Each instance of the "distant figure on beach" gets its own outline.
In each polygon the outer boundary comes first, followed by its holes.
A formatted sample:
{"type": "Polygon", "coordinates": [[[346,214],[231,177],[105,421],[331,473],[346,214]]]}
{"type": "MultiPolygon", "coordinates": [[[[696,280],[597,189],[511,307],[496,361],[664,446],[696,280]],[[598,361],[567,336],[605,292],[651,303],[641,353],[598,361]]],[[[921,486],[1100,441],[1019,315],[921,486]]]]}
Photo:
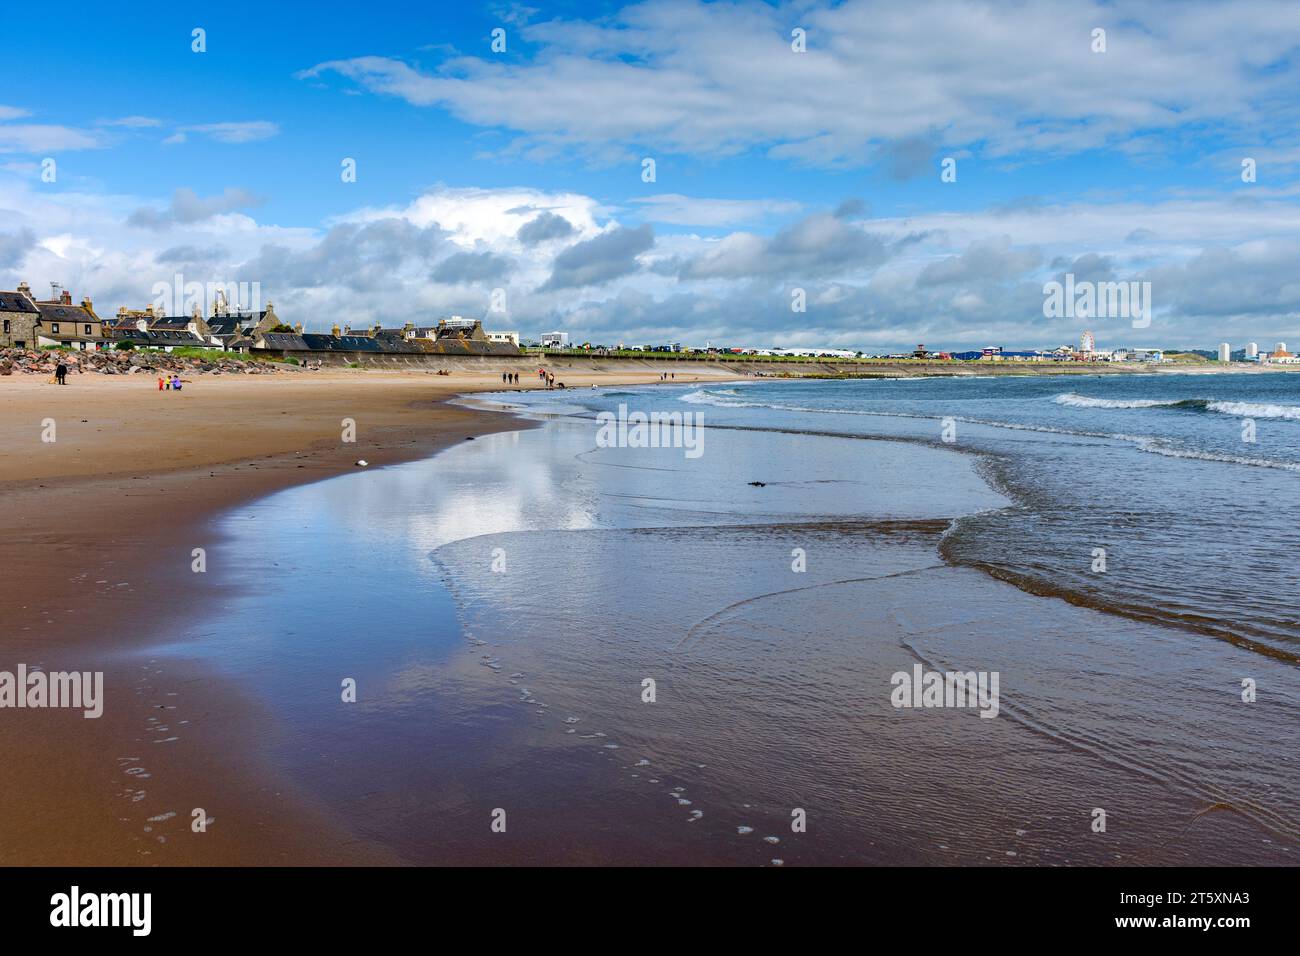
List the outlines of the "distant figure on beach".
{"type": "Polygon", "coordinates": [[[68,370],[67,366],[61,359],[56,367],[55,374],[57,384],[62,385],[66,384],[66,378],[68,370]]]}
{"type": "Polygon", "coordinates": [[[158,382],[158,390],[164,390],[165,384],[164,377],[159,375],[158,382]]]}
{"type": "Polygon", "coordinates": [[[172,380],[172,388],[177,391],[181,390],[182,386],[181,380],[179,374],[174,374],[172,380]]]}

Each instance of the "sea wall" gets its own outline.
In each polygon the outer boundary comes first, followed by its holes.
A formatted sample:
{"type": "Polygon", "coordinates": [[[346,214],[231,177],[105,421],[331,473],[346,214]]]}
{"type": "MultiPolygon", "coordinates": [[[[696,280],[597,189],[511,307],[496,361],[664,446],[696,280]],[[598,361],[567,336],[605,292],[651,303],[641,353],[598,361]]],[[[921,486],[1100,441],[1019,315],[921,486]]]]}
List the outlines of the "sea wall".
{"type": "Polygon", "coordinates": [[[290,357],[334,367],[356,366],[361,368],[478,371],[490,370],[532,372],[541,366],[555,373],[593,371],[638,371],[690,375],[709,371],[768,377],[884,377],[1135,373],[1152,371],[1151,367],[1140,363],[1122,364],[1103,363],[942,361],[767,361],[736,358],[682,358],[674,355],[634,357],[553,353],[512,356],[465,356],[412,353],[324,352],[283,352],[279,350],[253,350],[253,356],[290,357]]]}

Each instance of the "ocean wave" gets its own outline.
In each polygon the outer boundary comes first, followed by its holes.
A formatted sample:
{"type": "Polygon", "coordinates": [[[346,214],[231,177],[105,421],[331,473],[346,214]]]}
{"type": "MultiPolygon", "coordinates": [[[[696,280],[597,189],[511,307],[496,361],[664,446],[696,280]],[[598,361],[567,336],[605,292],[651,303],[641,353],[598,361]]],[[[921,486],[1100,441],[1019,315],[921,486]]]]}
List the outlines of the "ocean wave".
{"type": "Polygon", "coordinates": [[[727,395],[735,393],[729,390],[711,391],[702,389],[679,396],[678,400],[687,403],[736,408],[751,407],[777,407],[758,403],[731,400],[727,395]]]}
{"type": "Polygon", "coordinates": [[[1054,397],[1055,403],[1071,407],[1109,409],[1174,408],[1204,411],[1248,418],[1263,418],[1300,420],[1300,406],[1240,401],[1214,400],[1200,398],[1178,399],[1109,399],[1080,395],[1076,393],[1064,393],[1054,397]]]}
{"type": "Polygon", "coordinates": [[[1211,411],[1240,417],[1253,418],[1274,418],[1296,420],[1300,420],[1300,406],[1245,402],[1211,401],[1206,403],[1207,409],[1211,411]]]}
{"type": "Polygon", "coordinates": [[[1109,399],[1086,396],[1069,392],[1055,396],[1054,401],[1058,404],[1072,407],[1087,408],[1122,409],[1187,406],[1198,404],[1204,404],[1203,400],[1157,399],[1109,399]]]}

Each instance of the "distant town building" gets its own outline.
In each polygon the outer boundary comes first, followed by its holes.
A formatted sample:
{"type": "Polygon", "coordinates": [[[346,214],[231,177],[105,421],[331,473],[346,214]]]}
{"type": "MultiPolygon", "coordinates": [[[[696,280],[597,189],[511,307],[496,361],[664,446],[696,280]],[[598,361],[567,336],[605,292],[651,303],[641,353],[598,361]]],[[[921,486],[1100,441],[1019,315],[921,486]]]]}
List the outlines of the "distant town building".
{"type": "Polygon", "coordinates": [[[570,341],[569,333],[560,331],[543,333],[540,340],[542,348],[568,348],[570,341]]]}
{"type": "Polygon", "coordinates": [[[1275,350],[1267,355],[1264,360],[1268,363],[1273,364],[1300,364],[1300,356],[1295,356],[1287,350],[1285,342],[1279,342],[1275,350]]]}
{"type": "Polygon", "coordinates": [[[509,343],[518,346],[520,341],[519,331],[486,331],[486,335],[489,341],[501,343],[509,343]]]}
{"type": "Polygon", "coordinates": [[[1245,355],[1248,360],[1258,360],[1259,356],[1259,349],[1257,343],[1251,342],[1246,345],[1245,355]]]}
{"type": "Polygon", "coordinates": [[[1162,363],[1164,359],[1163,349],[1157,348],[1135,348],[1130,351],[1130,360],[1155,363],[1162,363]]]}
{"type": "Polygon", "coordinates": [[[1231,347],[1229,343],[1221,343],[1218,347],[1218,361],[1226,363],[1231,361],[1231,347]]]}

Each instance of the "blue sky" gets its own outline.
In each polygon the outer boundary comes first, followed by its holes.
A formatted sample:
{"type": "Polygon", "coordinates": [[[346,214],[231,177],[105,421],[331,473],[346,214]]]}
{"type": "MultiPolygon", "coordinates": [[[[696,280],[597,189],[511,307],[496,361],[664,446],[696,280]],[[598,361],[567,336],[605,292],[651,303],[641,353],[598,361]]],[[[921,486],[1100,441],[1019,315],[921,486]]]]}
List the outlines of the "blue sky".
{"type": "MultiPolygon", "coordinates": [[[[61,283],[107,312],[148,302],[158,281],[257,282],[282,316],[312,326],[472,314],[528,335],[563,327],[580,340],[822,344],[884,351],[924,341],[941,346],[1048,345],[1077,339],[1079,325],[1042,316],[1042,283],[1070,271],[1082,279],[1151,281],[1157,342],[1173,346],[1284,338],[1299,313],[1296,109],[1300,12],[1276,3],[700,3],[675,0],[634,4],[482,4],[414,12],[408,4],[320,4],[308,15],[273,4],[133,5],[128,15],[85,4],[64,5],[53,28],[48,11],[29,6],[7,11],[7,25],[40,67],[8,76],[0,106],[0,285],[61,283]],[[519,229],[541,215],[559,216],[545,239],[525,241],[519,229]],[[356,159],[357,182],[340,181],[342,159],[356,159]],[[791,312],[791,290],[806,290],[807,312],[791,312]],[[956,160],[957,182],[940,181],[943,158],[956,160]],[[493,289],[506,291],[505,311],[487,312],[493,289]],[[1257,181],[1242,182],[1242,158],[1256,159],[1257,181]],[[807,52],[791,50],[792,29],[806,30],[807,52]],[[193,29],[206,30],[206,53],[191,51],[193,29]],[[643,158],[656,160],[656,182],[642,182],[643,158]],[[506,51],[492,51],[492,30],[505,30],[506,51]],[[54,182],[41,179],[44,159],[57,162],[54,182]],[[1093,29],[1106,29],[1106,50],[1096,51],[1093,29]]],[[[1141,344],[1121,322],[1097,319],[1099,344],[1141,344]]]]}

